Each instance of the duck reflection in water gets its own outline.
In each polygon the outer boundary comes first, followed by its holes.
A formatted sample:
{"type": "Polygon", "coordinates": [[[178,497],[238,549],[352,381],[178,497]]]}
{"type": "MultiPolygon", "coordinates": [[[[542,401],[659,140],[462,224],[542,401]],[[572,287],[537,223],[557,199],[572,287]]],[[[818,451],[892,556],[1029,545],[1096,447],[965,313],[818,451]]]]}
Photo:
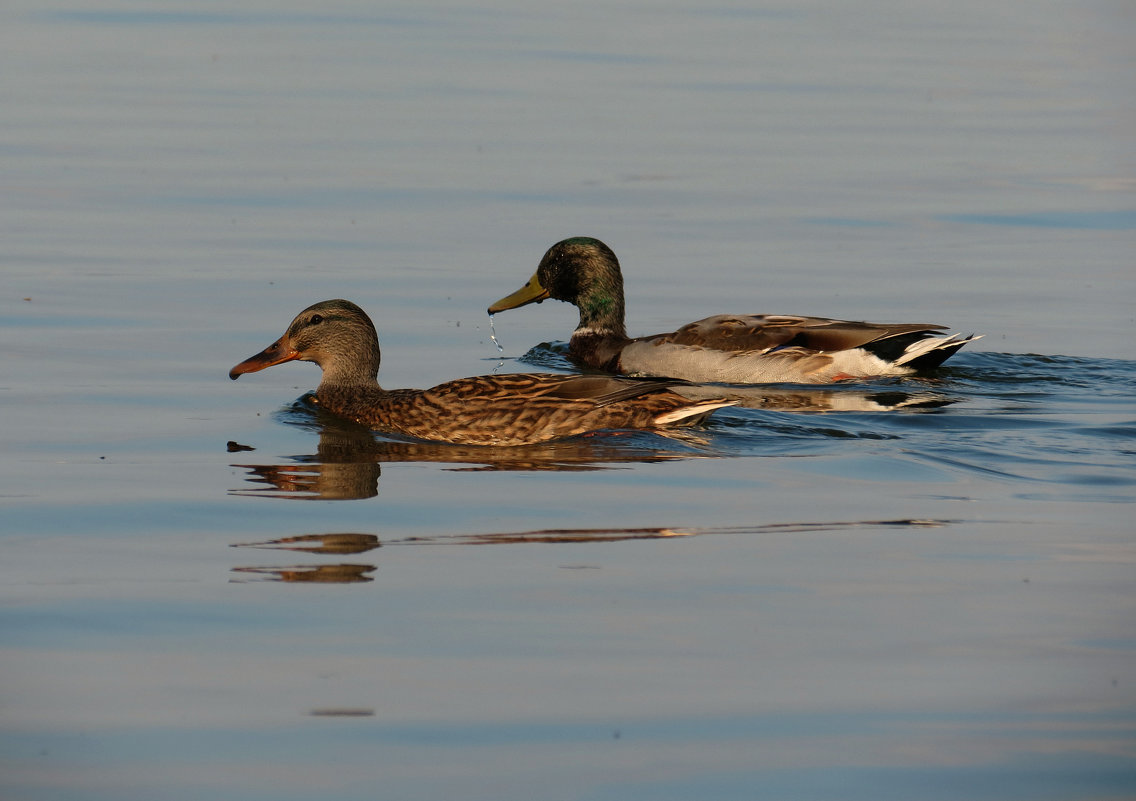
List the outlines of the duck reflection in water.
{"type": "Polygon", "coordinates": [[[272,549],[315,554],[357,554],[381,548],[381,543],[376,535],[359,533],[330,533],[326,534],[308,534],[254,543],[237,543],[231,547],[244,548],[272,549]]]}
{"type": "MultiPolygon", "coordinates": [[[[542,544],[561,544],[683,538],[706,536],[730,536],[764,534],[808,534],[818,532],[889,528],[938,528],[949,525],[956,521],[903,518],[884,520],[859,520],[754,524],[733,526],[561,529],[463,534],[414,535],[387,541],[390,546],[446,546],[542,544]]],[[[267,567],[235,567],[232,571],[243,575],[235,582],[248,580],[321,583],[362,583],[374,580],[368,574],[376,570],[375,565],[340,563],[340,564],[267,567]]],[[[338,534],[309,534],[256,543],[240,543],[233,546],[240,548],[272,549],[319,554],[356,554],[379,548],[381,543],[376,535],[357,533],[338,534]]]]}
{"type": "MultiPolygon", "coordinates": [[[[235,567],[232,572],[255,576],[258,580],[300,583],[362,583],[371,582],[375,579],[367,574],[376,570],[375,565],[359,564],[333,564],[329,565],[302,565],[286,567],[235,567]]],[[[249,579],[234,579],[235,582],[249,579]]]]}
{"type": "MultiPolygon", "coordinates": [[[[378,569],[373,564],[339,563],[337,564],[281,566],[270,567],[250,566],[232,568],[233,572],[243,574],[237,581],[254,580],[317,583],[362,583],[374,581],[369,574],[378,569]]],[[[231,546],[238,548],[271,549],[322,555],[352,555],[364,553],[382,547],[377,535],[360,533],[329,533],[325,534],[308,534],[254,543],[238,543],[231,546]]]]}

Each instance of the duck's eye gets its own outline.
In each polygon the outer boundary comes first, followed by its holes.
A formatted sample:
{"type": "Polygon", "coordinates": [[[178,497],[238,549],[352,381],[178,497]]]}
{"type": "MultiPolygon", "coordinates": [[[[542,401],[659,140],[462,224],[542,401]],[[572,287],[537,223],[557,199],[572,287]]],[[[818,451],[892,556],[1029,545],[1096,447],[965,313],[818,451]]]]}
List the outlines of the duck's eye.
{"type": "Polygon", "coordinates": [[[323,316],[319,314],[315,314],[310,318],[309,325],[315,325],[320,323],[324,320],[323,316]]]}

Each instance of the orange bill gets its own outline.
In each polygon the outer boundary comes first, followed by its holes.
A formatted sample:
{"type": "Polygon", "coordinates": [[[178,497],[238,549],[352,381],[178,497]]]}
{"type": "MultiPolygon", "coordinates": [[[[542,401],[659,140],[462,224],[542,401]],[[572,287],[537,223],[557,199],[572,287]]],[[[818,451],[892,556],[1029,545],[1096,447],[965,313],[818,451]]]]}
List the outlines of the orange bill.
{"type": "Polygon", "coordinates": [[[235,380],[241,375],[262,370],[275,365],[298,359],[301,354],[296,350],[283,350],[282,341],[278,340],[267,348],[233,367],[229,373],[229,377],[235,380]]]}

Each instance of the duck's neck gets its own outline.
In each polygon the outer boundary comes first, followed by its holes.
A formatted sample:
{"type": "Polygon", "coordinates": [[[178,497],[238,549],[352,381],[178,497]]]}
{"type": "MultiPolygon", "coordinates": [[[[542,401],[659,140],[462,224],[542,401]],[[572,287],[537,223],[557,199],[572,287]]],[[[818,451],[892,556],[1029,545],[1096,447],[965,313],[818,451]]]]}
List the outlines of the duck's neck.
{"type": "Polygon", "coordinates": [[[594,336],[627,339],[624,318],[624,300],[621,292],[597,287],[580,299],[577,304],[580,312],[579,324],[572,338],[594,336]]]}
{"type": "Polygon", "coordinates": [[[380,389],[377,378],[380,360],[377,342],[364,349],[362,353],[356,351],[340,354],[328,354],[316,360],[322,370],[322,378],[316,394],[325,393],[330,390],[341,391],[380,389]]]}
{"type": "Polygon", "coordinates": [[[618,359],[620,351],[628,341],[624,321],[624,308],[622,292],[607,292],[594,288],[586,297],[579,299],[580,323],[572,335],[569,345],[570,353],[575,360],[595,369],[618,372],[618,359]]]}

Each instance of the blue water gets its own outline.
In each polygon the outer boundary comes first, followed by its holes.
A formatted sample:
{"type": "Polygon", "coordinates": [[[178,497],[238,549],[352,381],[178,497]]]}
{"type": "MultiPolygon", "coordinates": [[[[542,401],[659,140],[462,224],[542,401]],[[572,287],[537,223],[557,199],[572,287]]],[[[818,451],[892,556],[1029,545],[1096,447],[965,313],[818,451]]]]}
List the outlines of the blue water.
{"type": "Polygon", "coordinates": [[[863,4],[491,3],[244,2],[201,8],[144,1],[101,10],[18,1],[0,9],[0,152],[5,180],[0,216],[0,794],[6,799],[526,799],[815,798],[1122,799],[1136,794],[1136,536],[1136,340],[1132,53],[1136,19],[1120,4],[955,3],[938,9],[863,4]],[[528,278],[546,247],[571,234],[604,238],[623,262],[631,333],[661,332],[714,313],[787,313],[935,323],[982,335],[933,375],[827,387],[761,386],[680,436],[622,432],[498,452],[390,440],[322,415],[303,400],[319,379],[314,365],[289,364],[229,382],[227,369],[276,339],[296,312],[321,298],[350,297],[370,312],[381,336],[384,386],[423,386],[488,371],[571,370],[562,347],[577,319],[567,304],[534,305],[496,318],[497,352],[484,308],[528,278]]]}

